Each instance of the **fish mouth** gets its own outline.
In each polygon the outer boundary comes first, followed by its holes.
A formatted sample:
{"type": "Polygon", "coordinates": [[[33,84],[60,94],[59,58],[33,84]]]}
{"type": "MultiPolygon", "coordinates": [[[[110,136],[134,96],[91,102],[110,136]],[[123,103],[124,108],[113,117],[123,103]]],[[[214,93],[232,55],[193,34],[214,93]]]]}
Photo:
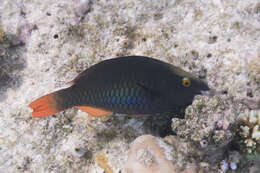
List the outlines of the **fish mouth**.
{"type": "Polygon", "coordinates": [[[213,96],[219,93],[214,89],[209,89],[207,90],[202,90],[199,92],[203,95],[209,96],[213,96]]]}
{"type": "Polygon", "coordinates": [[[206,83],[204,85],[200,86],[200,94],[205,95],[210,95],[210,94],[212,91],[211,90],[206,83]]]}
{"type": "Polygon", "coordinates": [[[210,95],[210,90],[202,90],[199,92],[203,95],[210,95]]]}

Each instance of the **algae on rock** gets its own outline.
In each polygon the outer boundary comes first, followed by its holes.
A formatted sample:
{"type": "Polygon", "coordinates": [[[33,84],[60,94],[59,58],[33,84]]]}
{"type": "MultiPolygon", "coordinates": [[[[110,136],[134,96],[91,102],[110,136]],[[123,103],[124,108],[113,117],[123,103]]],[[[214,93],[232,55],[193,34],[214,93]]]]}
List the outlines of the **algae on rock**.
{"type": "Polygon", "coordinates": [[[176,132],[178,136],[183,137],[188,140],[199,142],[206,139],[209,143],[213,143],[217,145],[220,144],[226,143],[232,139],[232,131],[231,126],[235,121],[236,114],[242,109],[242,105],[238,103],[236,104],[233,103],[231,107],[232,100],[231,100],[224,96],[214,96],[211,98],[207,96],[196,96],[194,101],[191,106],[188,107],[185,112],[185,119],[180,119],[172,118],[172,129],[176,132]]]}

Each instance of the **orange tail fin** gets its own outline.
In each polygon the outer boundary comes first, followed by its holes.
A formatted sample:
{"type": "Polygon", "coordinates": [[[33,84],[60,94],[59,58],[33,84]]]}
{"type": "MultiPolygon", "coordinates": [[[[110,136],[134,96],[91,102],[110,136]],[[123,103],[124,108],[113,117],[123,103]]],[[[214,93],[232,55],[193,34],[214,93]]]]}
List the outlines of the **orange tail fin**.
{"type": "Polygon", "coordinates": [[[33,109],[32,117],[42,117],[50,115],[54,115],[54,114],[59,112],[63,110],[57,108],[57,103],[55,99],[58,96],[54,93],[50,93],[37,99],[30,104],[29,107],[33,109]]]}

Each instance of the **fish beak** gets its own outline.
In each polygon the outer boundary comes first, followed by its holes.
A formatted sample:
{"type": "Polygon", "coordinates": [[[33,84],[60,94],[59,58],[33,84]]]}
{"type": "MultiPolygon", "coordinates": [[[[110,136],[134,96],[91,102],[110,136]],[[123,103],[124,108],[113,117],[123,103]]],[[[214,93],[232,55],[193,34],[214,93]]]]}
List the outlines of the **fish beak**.
{"type": "Polygon", "coordinates": [[[217,91],[213,89],[209,89],[207,90],[202,90],[200,91],[202,95],[211,96],[213,96],[217,94],[217,91]]]}
{"type": "Polygon", "coordinates": [[[203,88],[202,86],[200,91],[202,95],[209,95],[213,92],[212,91],[208,86],[207,84],[203,85],[203,88]]]}
{"type": "Polygon", "coordinates": [[[202,95],[210,95],[210,90],[202,90],[200,91],[202,95]]]}

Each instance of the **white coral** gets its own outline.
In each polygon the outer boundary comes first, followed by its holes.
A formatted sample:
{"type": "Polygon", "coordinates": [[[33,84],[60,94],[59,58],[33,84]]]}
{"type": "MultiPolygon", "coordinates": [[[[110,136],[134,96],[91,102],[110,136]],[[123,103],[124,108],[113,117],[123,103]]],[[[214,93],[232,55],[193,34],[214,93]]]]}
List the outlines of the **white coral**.
{"type": "Polygon", "coordinates": [[[255,140],[250,139],[246,139],[245,142],[246,146],[249,147],[254,148],[256,144],[257,143],[253,141],[255,140]]]}
{"type": "Polygon", "coordinates": [[[232,170],[236,170],[237,168],[237,163],[232,162],[230,163],[230,167],[232,170]]]}
{"type": "Polygon", "coordinates": [[[242,130],[240,134],[244,137],[248,137],[249,136],[249,132],[250,128],[247,126],[241,126],[240,129],[242,130]]]}
{"type": "Polygon", "coordinates": [[[247,110],[244,114],[240,114],[238,117],[238,121],[239,120],[241,125],[240,128],[240,134],[243,139],[244,139],[243,144],[244,142],[247,152],[250,153],[255,152],[255,150],[260,144],[260,127],[259,129],[260,123],[260,110],[253,110],[249,111],[247,110]]]}
{"type": "Polygon", "coordinates": [[[246,122],[247,120],[247,116],[244,116],[248,114],[244,113],[246,114],[240,113],[238,117],[238,120],[242,122],[246,122]]]}
{"type": "Polygon", "coordinates": [[[253,129],[252,138],[258,141],[260,140],[260,132],[259,125],[256,125],[253,129]]]}
{"type": "Polygon", "coordinates": [[[222,160],[224,161],[221,161],[220,168],[221,166],[221,169],[224,173],[228,171],[229,167],[228,166],[228,162],[226,160],[222,160]]]}
{"type": "Polygon", "coordinates": [[[249,122],[253,124],[257,123],[257,112],[253,110],[252,110],[249,115],[249,122]]]}

